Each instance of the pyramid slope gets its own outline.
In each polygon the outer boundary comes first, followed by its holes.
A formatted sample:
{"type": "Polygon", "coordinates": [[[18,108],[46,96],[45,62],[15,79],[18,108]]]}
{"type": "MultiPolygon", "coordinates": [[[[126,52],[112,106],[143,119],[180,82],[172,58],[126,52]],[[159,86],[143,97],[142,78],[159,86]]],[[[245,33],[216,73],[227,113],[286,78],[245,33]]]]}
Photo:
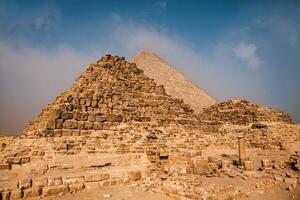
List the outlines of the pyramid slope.
{"type": "Polygon", "coordinates": [[[194,112],[188,105],[184,104],[182,100],[176,99],[166,94],[163,86],[156,85],[154,81],[143,74],[142,70],[137,68],[135,64],[127,62],[124,58],[108,55],[103,57],[96,63],[91,65],[84,73],[79,76],[69,90],[58,96],[54,102],[48,105],[36,119],[28,124],[24,131],[24,135],[31,136],[77,135],[96,130],[106,130],[124,123],[129,123],[152,124],[161,126],[170,124],[189,125],[197,124],[197,120],[193,113],[194,112]]]}
{"type": "Polygon", "coordinates": [[[264,122],[277,122],[290,124],[293,123],[292,118],[287,114],[278,110],[269,108],[250,102],[246,100],[236,99],[232,99],[227,101],[216,104],[208,108],[203,109],[203,111],[199,114],[199,118],[203,121],[210,121],[216,123],[222,123],[220,124],[227,123],[237,125],[247,125],[251,123],[264,122]]]}
{"type": "Polygon", "coordinates": [[[138,67],[142,69],[147,76],[154,79],[156,83],[165,86],[166,92],[176,98],[183,99],[185,103],[189,104],[196,112],[200,112],[204,108],[208,107],[218,102],[210,96],[203,90],[198,87],[189,80],[182,74],[165,61],[149,50],[148,49],[144,49],[135,56],[131,61],[132,62],[136,63],[138,67]]]}

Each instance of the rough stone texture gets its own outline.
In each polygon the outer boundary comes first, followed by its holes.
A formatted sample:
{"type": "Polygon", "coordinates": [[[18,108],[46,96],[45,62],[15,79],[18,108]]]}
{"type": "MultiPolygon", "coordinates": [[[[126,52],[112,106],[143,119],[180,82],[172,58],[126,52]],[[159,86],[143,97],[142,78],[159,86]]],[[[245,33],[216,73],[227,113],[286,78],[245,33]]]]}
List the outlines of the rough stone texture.
{"type": "Polygon", "coordinates": [[[278,187],[279,193],[289,192],[288,194],[295,195],[294,190],[298,189],[299,173],[300,126],[292,123],[288,116],[280,112],[241,100],[236,100],[218,104],[206,109],[198,116],[182,101],[166,94],[163,87],[157,85],[132,63],[126,62],[123,58],[107,55],[95,64],[91,65],[77,80],[69,90],[63,93],[52,103],[47,106],[35,121],[31,122],[26,128],[23,135],[16,137],[0,137],[0,194],[3,199],[18,198],[20,194],[26,197],[55,196],[55,198],[66,193],[73,193],[85,190],[94,190],[133,183],[138,184],[137,189],[166,194],[173,199],[240,199],[278,187]],[[242,134],[245,139],[244,165],[240,165],[238,151],[238,138],[242,134]]]}

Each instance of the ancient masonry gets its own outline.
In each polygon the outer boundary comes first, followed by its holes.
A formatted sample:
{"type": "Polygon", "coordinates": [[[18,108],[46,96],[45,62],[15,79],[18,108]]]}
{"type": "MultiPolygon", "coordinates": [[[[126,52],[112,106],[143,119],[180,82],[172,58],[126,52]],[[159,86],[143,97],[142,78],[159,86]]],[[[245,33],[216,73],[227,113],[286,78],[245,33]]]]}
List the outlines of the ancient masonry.
{"type": "Polygon", "coordinates": [[[12,199],[33,198],[77,192],[139,181],[136,190],[143,189],[163,193],[177,199],[218,199],[241,198],[247,196],[247,191],[243,191],[233,185],[219,185],[212,182],[216,178],[220,180],[234,178],[236,182],[247,179],[258,179],[254,185],[249,185],[249,191],[261,190],[283,183],[291,192],[297,185],[297,178],[296,174],[299,169],[299,152],[293,151],[299,147],[291,144],[299,144],[300,136],[300,126],[292,123],[291,118],[284,113],[253,104],[244,100],[232,100],[209,107],[199,114],[195,114],[188,104],[167,94],[163,86],[158,85],[133,63],[129,63],[122,57],[106,55],[96,63],[89,66],[85,72],[79,76],[69,90],[57,97],[55,101],[48,105],[36,119],[28,124],[21,136],[13,137],[0,137],[0,199],[12,199]]]}

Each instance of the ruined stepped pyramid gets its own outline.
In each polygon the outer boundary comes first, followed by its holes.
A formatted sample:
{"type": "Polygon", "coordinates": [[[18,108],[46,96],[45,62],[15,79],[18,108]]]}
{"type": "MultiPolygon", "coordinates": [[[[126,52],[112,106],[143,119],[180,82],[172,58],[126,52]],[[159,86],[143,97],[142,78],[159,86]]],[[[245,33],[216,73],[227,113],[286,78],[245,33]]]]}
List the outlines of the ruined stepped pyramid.
{"type": "Polygon", "coordinates": [[[131,59],[131,62],[136,63],[139,68],[143,70],[146,76],[153,78],[155,82],[159,84],[164,86],[166,90],[166,93],[176,98],[183,99],[185,103],[189,104],[196,112],[200,112],[204,108],[208,107],[218,102],[210,96],[203,90],[194,84],[189,80],[181,73],[161,58],[154,53],[148,49],[144,49],[131,59]]]}
{"type": "Polygon", "coordinates": [[[143,70],[137,68],[136,64],[127,62],[124,58],[108,55],[103,57],[96,63],[91,65],[84,73],[79,76],[69,90],[63,93],[44,109],[40,115],[25,128],[24,135],[29,136],[56,136],[79,135],[87,133],[94,130],[106,130],[124,123],[130,124],[134,123],[155,125],[160,126],[171,124],[187,125],[196,125],[197,121],[189,105],[184,104],[182,100],[176,99],[166,94],[164,87],[157,85],[154,81],[143,74],[143,70]]]}

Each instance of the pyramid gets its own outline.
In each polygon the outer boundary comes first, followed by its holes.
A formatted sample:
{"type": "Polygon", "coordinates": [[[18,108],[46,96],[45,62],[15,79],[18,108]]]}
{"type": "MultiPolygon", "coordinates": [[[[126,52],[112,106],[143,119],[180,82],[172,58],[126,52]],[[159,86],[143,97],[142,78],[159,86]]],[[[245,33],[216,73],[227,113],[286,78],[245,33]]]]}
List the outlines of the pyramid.
{"type": "Polygon", "coordinates": [[[287,114],[278,110],[269,108],[250,102],[246,100],[238,99],[232,99],[227,101],[216,104],[208,108],[203,109],[203,110],[199,115],[200,121],[209,121],[222,124],[225,123],[236,125],[247,125],[251,123],[266,122],[278,122],[283,123],[292,124],[293,122],[292,118],[287,114]]]}
{"type": "Polygon", "coordinates": [[[166,90],[166,93],[176,98],[183,99],[185,103],[189,104],[196,112],[200,112],[204,108],[208,107],[218,102],[210,96],[203,90],[194,84],[189,80],[181,73],[161,58],[151,51],[147,49],[142,50],[130,61],[136,63],[139,68],[144,70],[145,75],[149,77],[154,79],[156,83],[164,86],[166,90]]]}
{"type": "Polygon", "coordinates": [[[161,126],[169,124],[189,125],[193,125],[197,124],[197,120],[193,114],[193,111],[188,104],[184,104],[182,100],[176,99],[166,94],[164,87],[156,84],[154,81],[143,74],[143,70],[139,69],[134,63],[129,63],[122,57],[106,55],[94,64],[91,64],[85,72],[79,76],[69,90],[57,97],[55,101],[48,105],[36,119],[28,124],[24,131],[24,135],[31,136],[77,135],[86,133],[95,130],[107,130],[123,123],[132,124],[132,123],[157,125],[161,126]]]}

